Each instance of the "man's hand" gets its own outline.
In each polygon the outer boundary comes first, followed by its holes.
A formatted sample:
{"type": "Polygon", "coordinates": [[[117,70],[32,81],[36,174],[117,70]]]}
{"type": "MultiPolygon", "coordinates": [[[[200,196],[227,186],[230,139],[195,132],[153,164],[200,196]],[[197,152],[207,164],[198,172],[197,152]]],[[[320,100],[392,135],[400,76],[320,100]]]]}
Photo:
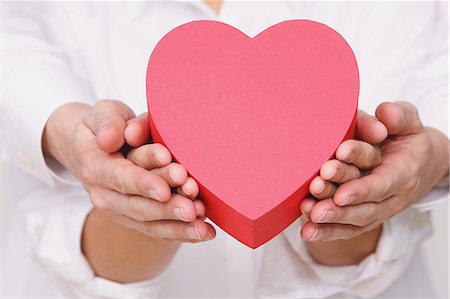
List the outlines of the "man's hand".
{"type": "Polygon", "coordinates": [[[65,105],[54,112],[48,121],[44,133],[43,144],[44,152],[51,155],[76,176],[80,180],[87,191],[96,210],[106,212],[116,221],[125,226],[139,231],[155,239],[190,241],[194,242],[211,239],[216,235],[213,227],[202,220],[206,209],[202,202],[194,199],[198,192],[198,187],[193,179],[188,178],[186,170],[179,164],[171,163],[172,157],[166,148],[158,144],[148,144],[131,151],[126,159],[119,151],[125,143],[133,147],[140,146],[146,142],[149,134],[145,116],[136,118],[131,109],[121,102],[104,100],[93,106],[75,103],[65,105]],[[171,187],[177,187],[181,194],[171,194],[171,187]]]}
{"type": "Polygon", "coordinates": [[[411,204],[416,202],[434,187],[448,173],[449,165],[448,155],[449,149],[448,139],[441,132],[422,126],[416,108],[407,102],[397,102],[395,103],[384,103],[379,106],[376,112],[377,119],[361,112],[357,124],[357,134],[361,140],[348,140],[342,143],[337,150],[336,159],[327,162],[321,167],[320,176],[313,180],[310,186],[310,191],[319,201],[312,199],[305,199],[301,205],[301,211],[311,219],[302,229],[302,236],[305,240],[324,241],[355,238],[378,227],[386,220],[402,211],[411,204]],[[338,188],[335,184],[341,184],[338,188]]]}

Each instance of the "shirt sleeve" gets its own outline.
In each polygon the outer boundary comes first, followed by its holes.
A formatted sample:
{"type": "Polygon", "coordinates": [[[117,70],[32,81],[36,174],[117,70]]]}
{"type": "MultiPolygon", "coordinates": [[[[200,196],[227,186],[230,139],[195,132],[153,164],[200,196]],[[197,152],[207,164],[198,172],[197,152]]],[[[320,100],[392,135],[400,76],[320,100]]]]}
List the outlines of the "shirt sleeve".
{"type": "MultiPolygon", "coordinates": [[[[361,81],[360,107],[373,114],[377,105],[383,101],[405,100],[414,103],[417,107],[424,125],[435,127],[448,135],[448,57],[447,3],[423,3],[399,3],[367,4],[361,11],[362,21],[357,24],[349,22],[359,33],[349,37],[348,41],[352,46],[358,59],[361,81]]],[[[386,289],[403,274],[420,242],[430,235],[432,231],[429,214],[425,211],[440,203],[448,197],[448,186],[437,186],[418,203],[383,223],[383,230],[375,252],[356,265],[340,267],[329,267],[316,263],[308,253],[300,236],[300,224],[296,222],[266,245],[263,251],[260,275],[258,279],[258,295],[263,298],[322,298],[335,295],[344,298],[353,296],[365,298],[376,296],[386,289]]]]}
{"type": "Polygon", "coordinates": [[[343,298],[354,296],[364,298],[371,298],[381,293],[400,277],[410,261],[419,243],[431,234],[431,225],[429,215],[410,208],[401,213],[384,223],[382,232],[375,252],[356,265],[332,267],[316,263],[309,254],[300,236],[301,220],[295,222],[280,235],[265,246],[262,256],[262,262],[263,268],[258,279],[258,295],[262,298],[324,298],[337,295],[343,298]]]}
{"type": "Polygon", "coordinates": [[[81,250],[81,239],[84,222],[92,207],[87,195],[80,188],[67,186],[57,182],[55,188],[59,191],[58,196],[48,196],[43,200],[32,198],[42,202],[38,205],[34,204],[34,208],[26,211],[26,227],[32,241],[33,252],[37,260],[45,270],[54,284],[65,297],[72,298],[152,298],[157,296],[164,277],[164,273],[150,280],[134,283],[122,284],[96,276],[81,250]]]}
{"type": "MultiPolygon", "coordinates": [[[[351,46],[354,46],[360,70],[361,84],[360,105],[362,109],[373,113],[377,105],[384,101],[409,101],[417,107],[422,123],[426,126],[436,128],[449,137],[448,125],[449,121],[448,84],[449,80],[448,65],[448,3],[439,1],[434,2],[396,3],[367,5],[363,14],[365,19],[359,28],[359,34],[349,37],[351,46]],[[383,25],[378,22],[379,18],[383,18],[383,25]]],[[[447,200],[449,185],[448,176],[413,206],[420,211],[427,211],[447,200]]]]}
{"type": "Polygon", "coordinates": [[[55,109],[68,102],[79,102],[92,103],[94,98],[91,88],[84,80],[85,77],[72,52],[77,42],[70,33],[70,24],[64,20],[70,12],[60,3],[30,2],[8,2],[3,4],[2,53],[2,80],[3,94],[1,126],[3,134],[2,155],[3,159],[52,187],[42,187],[49,192],[41,194],[35,189],[32,199],[34,208],[25,211],[27,230],[33,244],[33,255],[47,272],[57,288],[68,298],[140,298],[156,297],[163,275],[151,280],[129,284],[122,284],[96,277],[80,248],[81,237],[85,219],[92,207],[88,197],[82,188],[67,186],[75,181],[54,161],[43,156],[41,143],[43,130],[48,118],[55,109]]]}
{"type": "MultiPolygon", "coordinates": [[[[449,117],[448,84],[449,80],[448,63],[448,44],[448,2],[437,2],[436,17],[429,53],[425,58],[421,68],[418,69],[410,83],[406,87],[404,91],[405,95],[405,99],[409,100],[415,104],[419,111],[421,120],[425,126],[432,127],[440,131],[449,137],[449,117]]],[[[447,176],[433,189],[418,202],[412,206],[420,211],[428,211],[448,200],[449,190],[449,177],[447,176]]]]}
{"type": "Polygon", "coordinates": [[[1,123],[3,135],[3,159],[10,162],[29,174],[52,186],[55,184],[54,178],[58,176],[48,168],[42,150],[42,134],[47,120],[54,110],[67,102],[79,102],[92,103],[94,97],[89,86],[84,80],[84,74],[75,65],[74,55],[71,55],[71,48],[76,41],[71,37],[69,27],[60,21],[67,13],[58,10],[58,4],[39,2],[28,3],[22,2],[8,2],[3,4],[2,22],[3,26],[2,31],[2,85],[3,89],[1,110],[2,114],[1,123]]]}

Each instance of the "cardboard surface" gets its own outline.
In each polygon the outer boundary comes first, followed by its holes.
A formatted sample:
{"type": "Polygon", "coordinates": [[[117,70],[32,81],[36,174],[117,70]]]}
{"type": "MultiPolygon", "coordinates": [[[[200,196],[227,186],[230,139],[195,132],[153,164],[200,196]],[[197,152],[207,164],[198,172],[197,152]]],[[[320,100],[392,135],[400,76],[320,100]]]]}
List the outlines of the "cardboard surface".
{"type": "Polygon", "coordinates": [[[216,21],[194,21],[175,28],[160,41],[150,57],[147,74],[147,97],[153,141],[165,144],[178,162],[185,166],[190,174],[200,184],[200,196],[206,203],[208,217],[235,238],[250,247],[255,248],[268,241],[300,216],[299,203],[307,195],[309,182],[317,173],[323,163],[334,155],[335,150],[342,141],[353,136],[359,89],[359,78],[356,60],[350,47],[338,33],[323,24],[306,20],[292,20],[273,25],[252,39],[234,27],[216,21]]]}

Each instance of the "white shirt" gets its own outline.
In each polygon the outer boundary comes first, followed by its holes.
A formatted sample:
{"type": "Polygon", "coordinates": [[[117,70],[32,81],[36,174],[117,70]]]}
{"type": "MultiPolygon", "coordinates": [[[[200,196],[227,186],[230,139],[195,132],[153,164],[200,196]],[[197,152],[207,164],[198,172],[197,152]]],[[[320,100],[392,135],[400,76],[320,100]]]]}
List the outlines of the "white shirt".
{"type": "Polygon", "coordinates": [[[3,296],[28,297],[54,297],[58,296],[96,298],[153,297],[219,297],[223,298],[238,297],[288,298],[357,297],[430,296],[432,292],[417,246],[432,231],[427,210],[446,198],[448,191],[446,187],[434,189],[417,204],[384,223],[383,230],[376,252],[357,265],[342,267],[327,267],[316,264],[308,254],[299,236],[300,224],[298,220],[268,243],[256,250],[248,249],[219,229],[217,238],[210,242],[183,245],[168,269],[156,279],[133,284],[120,284],[96,277],[80,250],[80,239],[85,217],[92,207],[86,192],[65,172],[44,159],[41,147],[42,131],[50,114],[62,104],[74,101],[91,103],[104,98],[123,100],[137,113],[146,111],[145,76],[149,55],[156,44],[168,31],[181,24],[197,19],[214,19],[233,25],[252,37],[271,25],[287,19],[309,19],[325,23],[342,34],[354,50],[359,66],[361,83],[360,108],[371,113],[380,102],[386,100],[408,100],[417,104],[424,125],[436,127],[447,134],[447,121],[447,2],[386,3],[360,2],[339,3],[311,2],[225,2],[218,16],[202,2],[86,2],[3,3],[3,105],[2,109],[3,153],[9,176],[8,186],[14,214],[4,245],[3,296]]]}

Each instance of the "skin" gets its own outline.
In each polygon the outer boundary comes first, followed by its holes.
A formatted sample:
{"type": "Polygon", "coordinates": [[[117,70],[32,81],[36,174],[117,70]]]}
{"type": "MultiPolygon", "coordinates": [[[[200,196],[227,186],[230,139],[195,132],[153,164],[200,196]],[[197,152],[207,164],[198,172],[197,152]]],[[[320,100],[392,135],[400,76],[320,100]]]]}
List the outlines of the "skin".
{"type": "Polygon", "coordinates": [[[205,3],[217,14],[219,13],[223,2],[222,0],[204,0],[205,3]]]}
{"type": "Polygon", "coordinates": [[[181,165],[171,162],[172,158],[168,150],[160,144],[144,144],[149,136],[147,119],[145,115],[136,118],[132,111],[124,104],[118,101],[104,100],[93,106],[77,103],[70,103],[60,107],[50,117],[45,127],[43,137],[43,154],[52,156],[79,179],[88,193],[94,208],[87,218],[83,231],[82,249],[97,275],[114,281],[125,282],[140,280],[156,276],[167,266],[181,242],[198,242],[215,238],[215,229],[209,224],[204,222],[205,208],[202,202],[194,199],[198,192],[198,186],[192,178],[188,178],[186,170],[181,165]],[[126,141],[129,145],[139,147],[130,151],[127,160],[119,151],[126,141]],[[171,194],[171,187],[177,189],[178,194],[171,194]],[[128,263],[127,257],[134,259],[137,263],[128,263]],[[118,263],[112,261],[123,261],[118,263]]]}
{"type": "MultiPolygon", "coordinates": [[[[81,244],[82,249],[97,276],[124,283],[144,280],[157,276],[170,262],[182,242],[198,242],[210,240],[215,236],[214,227],[204,222],[205,208],[202,202],[195,199],[198,193],[198,186],[181,165],[173,163],[169,151],[160,144],[147,144],[148,126],[146,115],[135,117],[134,113],[123,103],[116,101],[100,101],[94,106],[72,103],[63,106],[56,110],[49,119],[44,131],[43,144],[44,153],[54,157],[80,180],[90,197],[94,207],[85,222],[81,244]],[[119,151],[125,143],[134,148],[125,157],[119,151]],[[171,188],[176,189],[176,194],[171,194],[171,188]]],[[[360,112],[357,124],[358,141],[350,140],[342,143],[336,153],[336,159],[326,162],[310,186],[310,192],[315,198],[304,199],[299,209],[311,220],[303,226],[301,234],[312,257],[321,264],[332,266],[356,264],[376,249],[383,222],[418,200],[448,174],[448,160],[449,144],[447,139],[442,133],[422,126],[414,107],[406,102],[380,104],[375,117],[360,112]],[[333,215],[324,218],[329,210],[333,215]]],[[[217,14],[223,1],[205,1],[217,14]]]]}
{"type": "MultiPolygon", "coordinates": [[[[80,179],[91,198],[94,208],[87,218],[83,231],[82,249],[97,275],[117,282],[130,282],[144,280],[158,275],[170,262],[182,242],[198,242],[213,239],[216,233],[210,224],[204,223],[205,208],[201,201],[193,200],[197,195],[198,187],[194,180],[187,177],[186,170],[180,165],[171,163],[170,152],[160,144],[146,144],[148,133],[148,123],[145,115],[135,118],[130,109],[118,101],[101,101],[94,106],[74,103],[65,105],[54,112],[47,123],[44,133],[43,147],[46,154],[51,155],[80,179]],[[131,150],[126,158],[118,152],[125,141],[136,148],[131,150]],[[179,194],[170,194],[170,187],[175,188],[179,194]],[[150,189],[156,189],[159,196],[154,196],[150,189]],[[181,214],[174,211],[180,208],[184,209],[181,214]],[[177,174],[170,176],[171,170],[177,174]]],[[[311,182],[310,191],[319,201],[305,198],[300,208],[311,220],[303,226],[301,234],[311,255],[320,263],[333,266],[357,263],[375,250],[381,230],[381,223],[399,212],[420,198],[448,173],[448,140],[440,133],[432,129],[422,127],[412,106],[406,103],[386,103],[379,106],[376,118],[360,112],[357,124],[357,133],[360,140],[349,140],[342,143],[336,153],[337,159],[326,162],[321,168],[320,175],[311,182]],[[321,216],[325,210],[335,212],[334,217],[325,221],[321,216]],[[355,195],[354,202],[342,203],[349,194],[355,195]],[[410,171],[405,172],[405,165],[409,165],[410,171]],[[341,184],[336,189],[332,183],[341,184]],[[380,183],[380,177],[387,178],[380,183]]]]}
{"type": "MultiPolygon", "coordinates": [[[[301,210],[311,220],[303,226],[301,233],[303,239],[307,241],[307,249],[318,262],[329,265],[340,265],[346,262],[357,263],[364,258],[364,253],[344,257],[334,254],[345,243],[350,244],[371,235],[379,235],[381,224],[420,199],[441,181],[449,176],[449,141],[445,135],[435,129],[424,127],[414,106],[406,102],[384,103],[376,109],[376,118],[360,112],[357,127],[360,140],[347,140],[340,145],[336,153],[336,159],[328,161],[321,167],[320,174],[310,183],[310,192],[315,198],[305,199],[301,204],[301,210]]],[[[365,253],[370,253],[368,246],[365,253]]]]}

